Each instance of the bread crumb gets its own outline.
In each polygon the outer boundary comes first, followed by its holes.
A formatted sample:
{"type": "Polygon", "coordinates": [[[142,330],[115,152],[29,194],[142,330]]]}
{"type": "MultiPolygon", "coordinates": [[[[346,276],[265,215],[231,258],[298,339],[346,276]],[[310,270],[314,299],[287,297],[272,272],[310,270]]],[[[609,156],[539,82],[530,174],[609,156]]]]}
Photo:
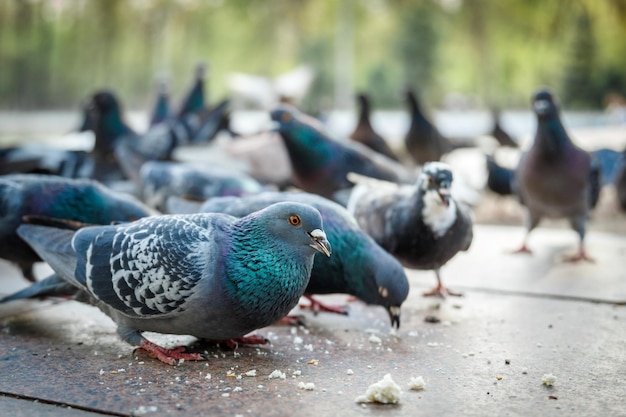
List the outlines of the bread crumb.
{"type": "Polygon", "coordinates": [[[234,392],[239,392],[243,391],[243,388],[238,386],[234,388],[233,391],[234,392]]]}
{"type": "Polygon", "coordinates": [[[306,383],[304,382],[299,382],[298,387],[299,388],[305,390],[311,391],[315,389],[315,384],[311,382],[306,383]]]}
{"type": "Polygon", "coordinates": [[[390,374],[386,374],[381,381],[376,382],[368,387],[364,395],[358,396],[355,400],[356,403],[373,403],[373,402],[385,404],[395,404],[399,403],[402,390],[392,379],[390,374]]]}
{"type": "Polygon", "coordinates": [[[347,372],[348,375],[353,375],[354,373],[355,372],[351,369],[348,369],[347,372]]]}
{"type": "Polygon", "coordinates": [[[312,359],[307,362],[307,364],[313,365],[317,365],[319,362],[319,360],[317,359],[312,359]]]}
{"type": "Polygon", "coordinates": [[[257,371],[254,369],[249,371],[248,371],[243,374],[249,377],[255,377],[257,375],[257,371]]]}
{"type": "Polygon", "coordinates": [[[544,374],[542,378],[542,384],[548,386],[553,386],[557,379],[553,374],[544,374]]]}
{"type": "Polygon", "coordinates": [[[275,378],[282,379],[286,379],[286,375],[285,373],[278,370],[274,370],[269,376],[269,379],[277,379],[275,378]]]}
{"type": "Polygon", "coordinates": [[[417,376],[419,377],[411,377],[409,384],[409,389],[412,390],[423,390],[425,387],[425,382],[422,376],[417,376]]]}
{"type": "Polygon", "coordinates": [[[381,344],[382,344],[382,342],[381,338],[373,334],[371,336],[370,334],[369,341],[370,343],[381,344]]]}

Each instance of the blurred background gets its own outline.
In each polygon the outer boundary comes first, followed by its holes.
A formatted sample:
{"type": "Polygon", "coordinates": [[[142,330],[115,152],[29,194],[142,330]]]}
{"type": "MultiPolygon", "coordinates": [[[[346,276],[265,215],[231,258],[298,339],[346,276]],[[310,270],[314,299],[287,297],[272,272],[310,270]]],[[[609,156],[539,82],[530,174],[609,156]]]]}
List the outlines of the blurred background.
{"type": "Polygon", "coordinates": [[[229,94],[229,77],[236,72],[276,77],[304,64],[314,69],[314,81],[301,105],[308,112],[352,108],[354,90],[367,90],[376,108],[391,109],[403,106],[399,93],[406,84],[414,85],[427,103],[440,108],[527,108],[531,92],[539,85],[549,85],[557,91],[566,109],[603,109],[626,90],[626,0],[332,0],[2,0],[0,10],[0,110],[72,109],[96,88],[107,87],[115,89],[128,109],[146,109],[153,99],[157,78],[168,77],[173,98],[181,95],[190,84],[194,66],[201,60],[211,66],[207,79],[208,94],[213,100],[229,94]]]}

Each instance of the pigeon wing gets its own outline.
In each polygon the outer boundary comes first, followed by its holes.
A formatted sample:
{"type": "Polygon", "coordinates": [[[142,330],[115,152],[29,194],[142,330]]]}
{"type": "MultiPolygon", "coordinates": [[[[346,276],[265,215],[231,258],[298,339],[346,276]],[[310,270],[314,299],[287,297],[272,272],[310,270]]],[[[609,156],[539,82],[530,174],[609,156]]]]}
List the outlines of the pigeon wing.
{"type": "Polygon", "coordinates": [[[76,279],[87,287],[90,293],[100,301],[131,317],[147,317],[164,316],[185,310],[187,302],[198,289],[198,282],[203,279],[214,279],[211,275],[212,267],[218,260],[220,236],[223,232],[224,217],[209,218],[203,215],[186,216],[163,216],[148,218],[127,225],[86,228],[77,232],[73,245],[78,257],[76,272],[76,279]]]}

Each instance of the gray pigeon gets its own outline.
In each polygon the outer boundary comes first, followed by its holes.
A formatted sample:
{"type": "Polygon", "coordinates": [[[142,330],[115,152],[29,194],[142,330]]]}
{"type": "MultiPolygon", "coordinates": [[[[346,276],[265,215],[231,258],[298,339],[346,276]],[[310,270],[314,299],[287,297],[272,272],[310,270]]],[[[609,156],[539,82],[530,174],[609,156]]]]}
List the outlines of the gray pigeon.
{"type": "Polygon", "coordinates": [[[272,324],[287,314],[298,302],[308,283],[315,253],[319,251],[330,257],[331,247],[322,228],[320,212],[310,206],[296,203],[279,203],[240,219],[222,214],[165,215],[146,218],[120,225],[83,227],[77,231],[32,224],[21,225],[17,231],[58,274],[80,289],[97,306],[115,321],[122,339],[147,354],[169,364],[175,364],[177,359],[206,360],[202,354],[184,352],[184,347],[166,349],[147,340],[140,334],[145,331],[190,335],[209,340],[221,340],[238,338],[256,329],[272,324]]]}
{"type": "Polygon", "coordinates": [[[345,208],[336,203],[318,195],[302,192],[265,192],[260,194],[240,197],[226,197],[209,199],[199,210],[203,212],[219,212],[237,216],[244,216],[251,212],[281,201],[293,201],[313,206],[320,211],[328,238],[333,244],[333,256],[329,258],[321,256],[315,258],[310,281],[304,294],[312,302],[312,308],[334,312],[344,312],[336,307],[325,306],[311,296],[315,294],[343,293],[355,296],[366,303],[385,307],[389,315],[392,326],[400,327],[400,307],[408,295],[409,286],[405,272],[401,264],[360,229],[356,221],[345,208]]]}
{"type": "Polygon", "coordinates": [[[598,201],[600,189],[600,167],[592,162],[592,156],[572,142],[560,120],[557,102],[552,92],[547,89],[540,89],[533,96],[532,105],[537,118],[537,130],[533,144],[520,160],[515,175],[514,189],[523,205],[527,207],[527,233],[521,247],[517,252],[530,252],[527,246],[528,235],[539,223],[542,218],[566,218],[580,237],[579,249],[575,255],[565,258],[569,261],[592,260],[586,253],[584,245],[585,228],[590,211],[598,201]]]}
{"type": "Polygon", "coordinates": [[[442,297],[449,295],[461,295],[448,289],[441,284],[440,268],[460,251],[468,250],[473,238],[473,223],[469,212],[466,207],[456,202],[450,193],[453,177],[449,166],[441,162],[427,162],[423,167],[416,185],[404,186],[350,176],[357,184],[353,190],[348,205],[348,210],[353,213],[361,227],[380,245],[399,260],[407,268],[427,270],[434,270],[439,284],[424,296],[438,295],[442,297]]]}

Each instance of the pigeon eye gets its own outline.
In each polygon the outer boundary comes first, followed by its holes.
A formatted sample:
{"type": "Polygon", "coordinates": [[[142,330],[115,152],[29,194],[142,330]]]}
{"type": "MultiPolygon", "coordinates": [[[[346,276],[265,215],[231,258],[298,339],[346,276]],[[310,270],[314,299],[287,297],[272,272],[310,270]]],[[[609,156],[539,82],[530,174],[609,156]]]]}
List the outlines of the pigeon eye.
{"type": "Polygon", "coordinates": [[[286,123],[290,121],[291,119],[291,114],[290,114],[286,112],[282,114],[281,119],[283,123],[286,123]]]}
{"type": "Polygon", "coordinates": [[[289,223],[292,225],[297,226],[301,224],[301,220],[299,216],[295,215],[291,215],[289,218],[289,223]]]}

